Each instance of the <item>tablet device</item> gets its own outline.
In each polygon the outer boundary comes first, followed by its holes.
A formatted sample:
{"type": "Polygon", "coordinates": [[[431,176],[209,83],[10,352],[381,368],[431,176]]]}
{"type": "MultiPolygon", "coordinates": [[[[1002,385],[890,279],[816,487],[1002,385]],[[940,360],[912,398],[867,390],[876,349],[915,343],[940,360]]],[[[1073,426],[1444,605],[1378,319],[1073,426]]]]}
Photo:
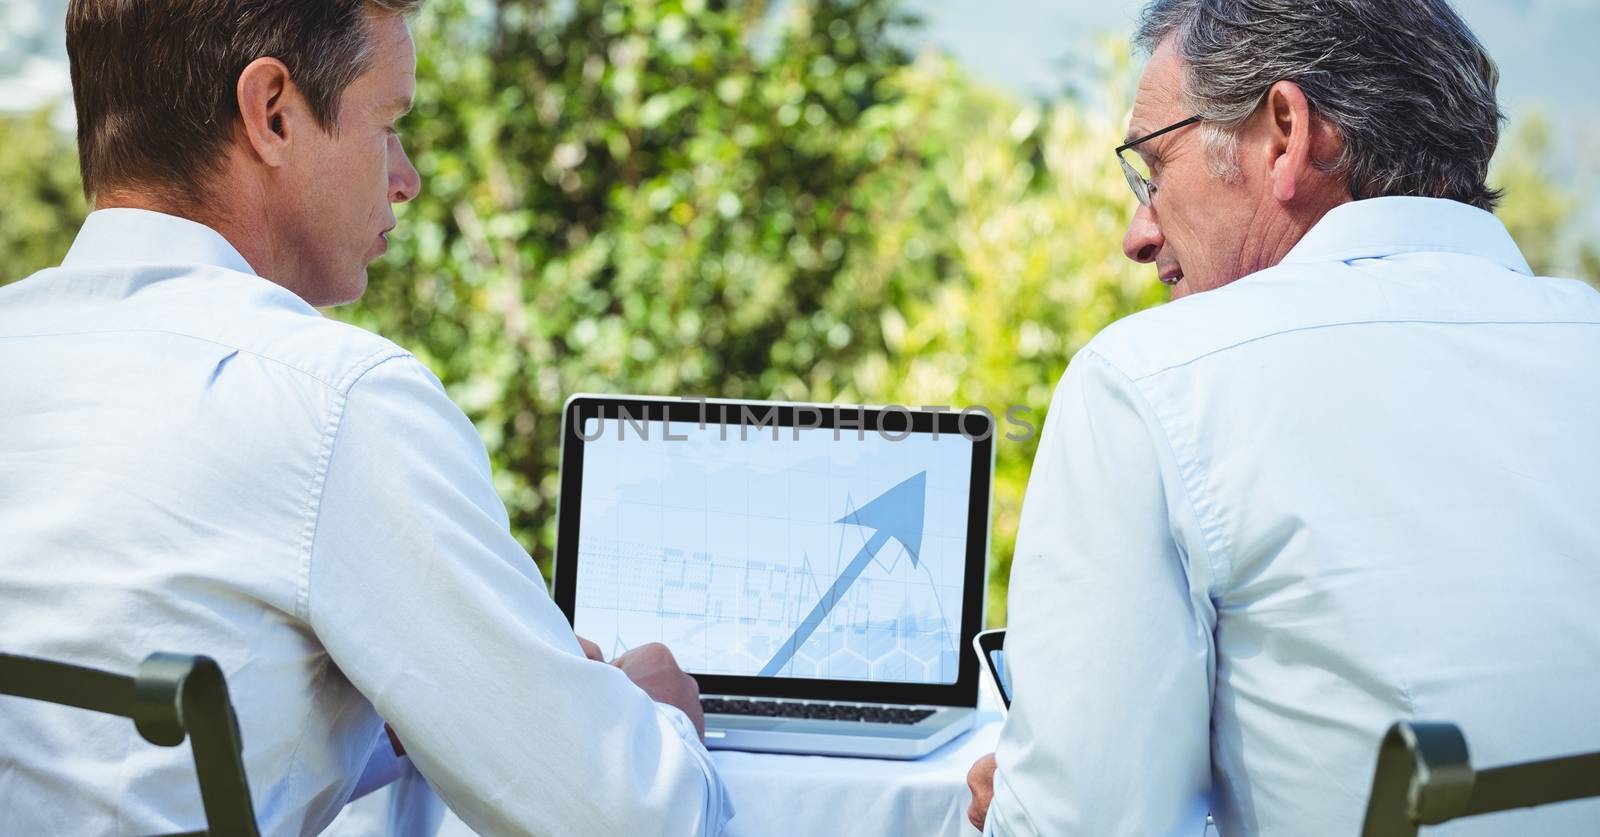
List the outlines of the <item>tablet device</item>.
{"type": "Polygon", "coordinates": [[[1011,700],[1011,686],[1008,672],[1005,665],[1004,644],[1006,629],[1002,628],[980,632],[973,638],[973,646],[982,664],[983,679],[997,700],[1003,714],[1008,710],[1011,700]]]}

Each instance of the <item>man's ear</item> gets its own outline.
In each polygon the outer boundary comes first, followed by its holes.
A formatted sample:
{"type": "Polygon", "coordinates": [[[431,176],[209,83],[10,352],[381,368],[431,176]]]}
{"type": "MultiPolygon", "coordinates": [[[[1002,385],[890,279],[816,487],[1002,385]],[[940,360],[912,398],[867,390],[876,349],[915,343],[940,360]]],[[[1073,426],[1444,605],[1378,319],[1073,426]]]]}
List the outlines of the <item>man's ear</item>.
{"type": "Polygon", "coordinates": [[[299,128],[303,110],[301,99],[285,65],[275,58],[263,57],[252,61],[242,72],[235,88],[244,136],[255,157],[268,166],[277,167],[287,163],[290,139],[299,128]]]}
{"type": "Polygon", "coordinates": [[[1282,203],[1288,203],[1309,185],[1307,181],[1312,174],[1318,126],[1314,124],[1309,102],[1301,88],[1292,81],[1278,81],[1266,93],[1263,111],[1269,166],[1269,175],[1274,197],[1282,203]]]}

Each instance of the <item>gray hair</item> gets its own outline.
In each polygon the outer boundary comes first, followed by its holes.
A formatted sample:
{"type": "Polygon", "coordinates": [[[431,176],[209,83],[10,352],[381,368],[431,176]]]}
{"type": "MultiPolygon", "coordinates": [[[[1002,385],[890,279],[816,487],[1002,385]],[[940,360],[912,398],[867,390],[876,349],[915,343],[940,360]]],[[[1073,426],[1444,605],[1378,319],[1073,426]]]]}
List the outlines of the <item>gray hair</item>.
{"type": "Polygon", "coordinates": [[[1502,194],[1486,185],[1488,165],[1497,144],[1502,116],[1494,96],[1499,73],[1485,49],[1445,0],[1153,0],[1143,9],[1135,43],[1148,52],[1170,37],[1187,67],[1184,93],[1206,122],[1203,138],[1220,175],[1231,172],[1239,127],[1251,116],[1273,83],[1290,80],[1303,90],[1314,113],[1336,126],[1344,145],[1339,159],[1316,161],[1323,170],[1344,175],[1353,199],[1398,195],[1447,198],[1492,211],[1502,194]]]}

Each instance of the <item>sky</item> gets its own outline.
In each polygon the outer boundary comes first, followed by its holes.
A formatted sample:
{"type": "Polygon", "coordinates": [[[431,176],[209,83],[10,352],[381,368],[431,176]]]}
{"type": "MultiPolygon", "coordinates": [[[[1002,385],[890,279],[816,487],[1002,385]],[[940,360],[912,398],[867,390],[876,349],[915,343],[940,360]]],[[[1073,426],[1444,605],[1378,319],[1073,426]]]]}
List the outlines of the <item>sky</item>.
{"type": "MultiPolygon", "coordinates": [[[[908,4],[925,17],[924,35],[932,43],[953,52],[969,69],[1001,86],[1023,92],[1048,93],[1057,85],[1059,60],[1104,35],[1130,36],[1143,0],[1010,0],[998,3],[975,0],[913,0],[908,4]]],[[[1600,53],[1592,43],[1600,33],[1600,0],[1456,0],[1453,4],[1499,64],[1502,76],[1499,93],[1514,109],[1537,103],[1549,111],[1573,104],[1590,121],[1600,119],[1600,94],[1593,85],[1600,72],[1600,53]]]]}
{"type": "MultiPolygon", "coordinates": [[[[1538,111],[1550,121],[1555,145],[1551,168],[1580,195],[1600,194],[1600,54],[1593,41],[1600,35],[1600,0],[1454,0],[1454,5],[1496,60],[1502,73],[1499,94],[1510,132],[1528,114],[1538,111]]],[[[1143,0],[907,0],[907,7],[921,15],[925,25],[912,36],[913,45],[947,51],[979,78],[1024,97],[1046,96],[1063,88],[1070,63],[1108,36],[1128,38],[1143,0]]],[[[67,0],[0,0],[0,110],[28,109],[71,94],[64,53],[63,21],[67,0]]],[[[1600,230],[1600,199],[1588,199],[1589,215],[1600,230]]]]}
{"type": "MultiPolygon", "coordinates": [[[[1549,169],[1557,182],[1568,184],[1584,206],[1579,223],[1595,231],[1589,238],[1600,237],[1600,196],[1600,177],[1600,50],[1594,43],[1600,35],[1600,0],[1453,0],[1453,5],[1495,59],[1501,74],[1497,95],[1508,118],[1501,136],[1512,134],[1520,122],[1536,111],[1549,121],[1553,145],[1549,169]]],[[[970,72],[996,86],[1027,96],[1046,96],[1060,89],[1072,60],[1105,37],[1130,38],[1144,0],[911,0],[908,5],[924,18],[920,39],[926,46],[952,53],[970,72]]]]}

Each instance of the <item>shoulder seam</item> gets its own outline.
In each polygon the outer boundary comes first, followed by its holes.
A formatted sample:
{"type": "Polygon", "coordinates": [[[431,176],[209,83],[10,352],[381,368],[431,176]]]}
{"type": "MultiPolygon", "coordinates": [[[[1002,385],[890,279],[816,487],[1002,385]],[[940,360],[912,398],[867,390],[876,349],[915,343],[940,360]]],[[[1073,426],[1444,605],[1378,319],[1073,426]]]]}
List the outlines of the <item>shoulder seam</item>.
{"type": "Polygon", "coordinates": [[[1198,489],[1196,483],[1201,482],[1194,457],[1181,456],[1167,429],[1167,419],[1157,409],[1140,384],[1143,378],[1136,379],[1128,375],[1115,362],[1089,347],[1085,347],[1078,353],[1090,355],[1131,385],[1130,390],[1156,425],[1150,429],[1154,441],[1164,446],[1177,467],[1181,490],[1201,530],[1202,545],[1206,551],[1206,568],[1209,575],[1207,590],[1209,595],[1220,589],[1223,580],[1231,577],[1231,557],[1222,528],[1206,513],[1213,508],[1207,501],[1210,496],[1198,489]]]}
{"type": "Polygon", "coordinates": [[[304,513],[305,523],[302,532],[301,558],[296,585],[296,616],[310,626],[309,591],[311,563],[325,491],[327,474],[351,389],[370,371],[389,361],[411,357],[408,352],[391,347],[371,354],[350,368],[337,385],[328,385],[336,392],[319,443],[313,472],[308,481],[304,513]]]}
{"type": "MultiPolygon", "coordinates": [[[[1284,335],[1351,326],[1416,324],[1429,325],[1466,325],[1479,326],[1483,325],[1530,326],[1557,325],[1600,326],[1600,321],[1578,320],[1472,320],[1414,319],[1373,319],[1369,320],[1351,320],[1294,327],[1257,335],[1208,350],[1182,361],[1134,376],[1129,376],[1131,380],[1140,381],[1193,364],[1213,356],[1256,342],[1284,335]]],[[[1104,359],[1104,355],[1096,352],[1096,356],[1104,359]]]]}
{"type": "Polygon", "coordinates": [[[106,329],[93,330],[0,335],[0,340],[110,334],[159,334],[191,340],[229,349],[294,371],[332,390],[343,392],[350,383],[374,363],[374,358],[406,356],[411,354],[400,347],[392,345],[376,350],[353,365],[338,382],[330,382],[317,374],[280,358],[264,354],[243,346],[186,333],[162,329],[106,329]]]}

